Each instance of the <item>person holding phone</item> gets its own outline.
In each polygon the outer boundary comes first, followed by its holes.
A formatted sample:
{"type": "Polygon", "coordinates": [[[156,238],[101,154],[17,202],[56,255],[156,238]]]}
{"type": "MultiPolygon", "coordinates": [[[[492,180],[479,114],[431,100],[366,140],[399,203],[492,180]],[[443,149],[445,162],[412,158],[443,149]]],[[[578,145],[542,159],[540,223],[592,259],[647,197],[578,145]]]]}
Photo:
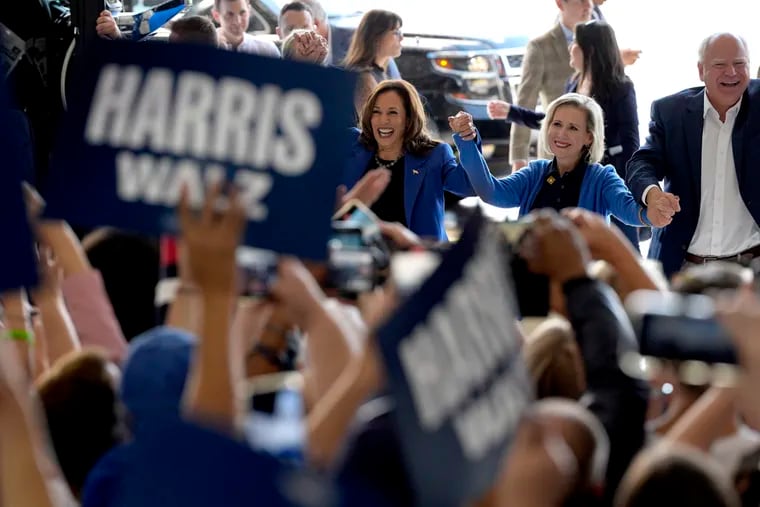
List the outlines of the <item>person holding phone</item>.
{"type": "Polygon", "coordinates": [[[356,137],[347,160],[343,181],[346,188],[353,188],[365,174],[378,168],[390,171],[390,182],[370,209],[383,221],[401,223],[417,235],[447,241],[444,225],[444,190],[463,196],[474,196],[475,192],[462,165],[458,163],[449,144],[431,139],[425,127],[425,112],[417,91],[410,83],[403,80],[387,80],[380,83],[369,97],[360,115],[360,128],[351,130],[356,137]]]}

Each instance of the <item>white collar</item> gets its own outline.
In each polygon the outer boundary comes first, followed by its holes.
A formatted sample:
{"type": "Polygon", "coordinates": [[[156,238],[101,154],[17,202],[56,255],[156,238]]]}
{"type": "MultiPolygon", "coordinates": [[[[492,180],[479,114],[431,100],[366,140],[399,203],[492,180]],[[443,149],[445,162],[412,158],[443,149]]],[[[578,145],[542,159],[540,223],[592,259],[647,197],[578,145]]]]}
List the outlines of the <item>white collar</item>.
{"type": "MultiPolygon", "coordinates": [[[[705,88],[704,93],[703,119],[706,119],[709,112],[713,111],[718,119],[720,116],[717,111],[710,101],[708,97],[707,91],[705,88]]],[[[726,120],[737,115],[742,103],[743,97],[740,97],[739,101],[733,106],[727,110],[726,115],[726,120]]]]}

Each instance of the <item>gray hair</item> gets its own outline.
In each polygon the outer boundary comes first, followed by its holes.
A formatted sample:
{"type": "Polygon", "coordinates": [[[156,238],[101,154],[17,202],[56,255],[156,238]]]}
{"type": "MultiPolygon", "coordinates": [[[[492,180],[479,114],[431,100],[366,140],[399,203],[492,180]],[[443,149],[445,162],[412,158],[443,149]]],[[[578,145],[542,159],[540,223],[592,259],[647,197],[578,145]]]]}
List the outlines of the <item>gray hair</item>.
{"type": "Polygon", "coordinates": [[[327,19],[327,15],[325,10],[318,0],[301,0],[301,2],[307,5],[311,10],[315,20],[323,22],[327,19]]]}
{"type": "Polygon", "coordinates": [[[718,32],[710,35],[703,39],[698,49],[698,63],[704,63],[704,57],[709,46],[719,38],[726,36],[731,37],[740,42],[744,49],[747,57],[749,60],[749,47],[744,37],[730,32],[718,32]]]}
{"type": "Polygon", "coordinates": [[[589,151],[589,163],[599,163],[604,155],[604,116],[600,105],[591,97],[575,93],[568,93],[559,97],[549,104],[546,114],[541,126],[539,140],[539,153],[542,158],[552,158],[553,156],[549,148],[548,132],[557,109],[563,106],[572,106],[586,112],[587,132],[591,133],[593,139],[589,151]]]}

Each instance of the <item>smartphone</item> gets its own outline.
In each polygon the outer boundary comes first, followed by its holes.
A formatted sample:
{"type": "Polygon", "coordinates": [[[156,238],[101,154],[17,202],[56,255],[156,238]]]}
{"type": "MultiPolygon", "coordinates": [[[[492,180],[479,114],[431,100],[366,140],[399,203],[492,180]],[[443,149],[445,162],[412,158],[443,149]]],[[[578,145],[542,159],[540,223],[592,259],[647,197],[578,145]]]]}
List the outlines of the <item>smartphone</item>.
{"type": "Polygon", "coordinates": [[[531,222],[526,220],[514,222],[507,222],[500,224],[500,229],[505,236],[510,248],[507,262],[509,263],[517,301],[520,318],[531,317],[543,317],[549,314],[550,307],[550,289],[549,278],[544,275],[533,273],[529,268],[526,261],[518,254],[521,242],[530,228],[531,222]]]}
{"type": "Polygon", "coordinates": [[[351,199],[336,212],[333,216],[333,221],[350,223],[361,229],[363,239],[365,244],[370,244],[381,237],[379,226],[379,219],[364,203],[356,199],[351,199]]]}
{"type": "Polygon", "coordinates": [[[276,279],[277,271],[278,258],[276,253],[272,251],[247,247],[239,247],[236,252],[236,259],[238,270],[239,285],[240,289],[239,292],[241,296],[248,297],[260,298],[268,296],[272,285],[276,279]]]}
{"type": "Polygon", "coordinates": [[[348,296],[355,295],[372,290],[376,284],[376,277],[375,262],[371,252],[367,247],[357,249],[339,249],[331,251],[328,263],[328,268],[331,287],[348,296]]]}
{"type": "Polygon", "coordinates": [[[737,364],[736,350],[728,334],[715,318],[713,301],[710,297],[702,295],[685,295],[652,291],[637,291],[627,298],[625,305],[639,340],[641,355],[665,359],[683,361],[698,361],[710,364],[737,364]]]}

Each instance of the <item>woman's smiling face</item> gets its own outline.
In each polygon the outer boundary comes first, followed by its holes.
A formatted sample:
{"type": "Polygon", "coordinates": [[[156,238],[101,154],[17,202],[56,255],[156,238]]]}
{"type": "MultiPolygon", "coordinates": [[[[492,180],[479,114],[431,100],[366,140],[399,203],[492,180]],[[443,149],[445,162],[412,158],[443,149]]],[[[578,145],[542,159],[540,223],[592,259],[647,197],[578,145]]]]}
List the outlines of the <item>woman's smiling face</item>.
{"type": "Polygon", "coordinates": [[[375,104],[372,113],[371,122],[372,132],[375,140],[381,150],[395,147],[399,147],[403,145],[407,121],[407,114],[401,96],[394,90],[390,90],[377,96],[375,104]]]}

